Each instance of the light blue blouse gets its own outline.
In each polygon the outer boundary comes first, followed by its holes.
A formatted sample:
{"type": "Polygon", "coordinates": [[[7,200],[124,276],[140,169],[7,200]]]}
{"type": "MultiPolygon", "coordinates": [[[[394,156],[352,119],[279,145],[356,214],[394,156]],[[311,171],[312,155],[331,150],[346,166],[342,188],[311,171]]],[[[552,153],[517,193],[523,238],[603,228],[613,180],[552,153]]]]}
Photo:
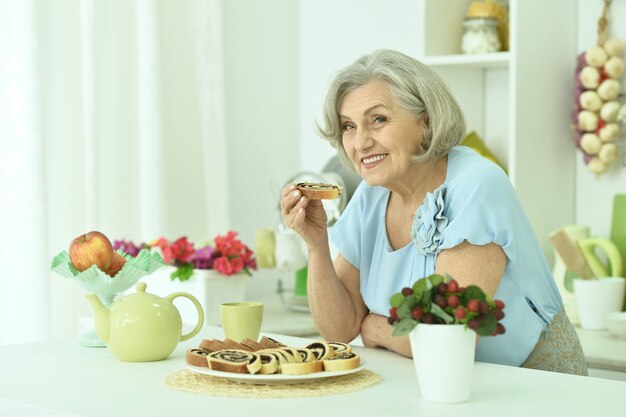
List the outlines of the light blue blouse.
{"type": "Polygon", "coordinates": [[[502,247],[507,257],[506,270],[494,297],[505,302],[504,335],[480,338],[476,354],[477,361],[520,366],[533,349],[543,331],[562,307],[562,300],[533,230],[511,183],[500,167],[466,147],[458,146],[449,153],[445,183],[432,193],[428,193],[422,205],[416,210],[412,233],[412,242],[400,249],[392,251],[387,237],[385,215],[390,192],[387,188],[370,186],[364,181],[360,184],[340,218],[330,231],[331,241],[341,254],[360,271],[360,290],[366,305],[373,313],[388,316],[390,296],[418,279],[433,274],[437,255],[442,250],[455,247],[465,240],[476,245],[495,243],[502,247]]]}

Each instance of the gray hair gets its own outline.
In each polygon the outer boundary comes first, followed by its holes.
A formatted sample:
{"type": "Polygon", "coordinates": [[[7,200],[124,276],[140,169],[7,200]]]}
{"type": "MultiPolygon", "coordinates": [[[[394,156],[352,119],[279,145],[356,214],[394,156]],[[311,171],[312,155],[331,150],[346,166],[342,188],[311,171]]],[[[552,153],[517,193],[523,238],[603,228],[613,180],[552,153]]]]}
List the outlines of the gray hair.
{"type": "Polygon", "coordinates": [[[342,129],[339,117],[339,109],[346,95],[352,91],[372,81],[379,80],[387,82],[394,97],[398,100],[398,104],[418,117],[426,113],[428,120],[421,151],[413,157],[414,163],[437,159],[448,154],[450,150],[461,142],[466,133],[465,119],[462,110],[449,90],[445,81],[429,67],[413,58],[393,50],[383,49],[361,57],[352,64],[339,71],[330,85],[325,99],[323,111],[324,126],[317,125],[319,134],[330,142],[337,150],[342,162],[352,169],[354,168],[342,145],[342,129]]]}

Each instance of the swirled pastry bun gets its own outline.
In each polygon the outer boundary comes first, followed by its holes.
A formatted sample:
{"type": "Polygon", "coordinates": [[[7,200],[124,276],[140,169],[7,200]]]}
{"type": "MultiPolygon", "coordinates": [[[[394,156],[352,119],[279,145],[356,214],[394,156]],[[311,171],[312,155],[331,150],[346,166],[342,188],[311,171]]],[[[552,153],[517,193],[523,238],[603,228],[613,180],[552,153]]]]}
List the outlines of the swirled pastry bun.
{"type": "Polygon", "coordinates": [[[207,350],[203,349],[188,349],[186,352],[186,363],[193,366],[202,367],[207,368],[208,366],[207,357],[211,352],[207,350]]]}
{"type": "Polygon", "coordinates": [[[316,341],[306,346],[306,349],[310,349],[315,356],[316,360],[321,360],[328,359],[332,358],[335,354],[333,349],[327,342],[323,341],[316,341]]]}
{"type": "Polygon", "coordinates": [[[287,375],[301,375],[324,371],[323,370],[323,365],[321,361],[313,361],[311,362],[289,363],[282,364],[281,369],[281,373],[287,375]]]}
{"type": "Polygon", "coordinates": [[[351,346],[345,343],[339,342],[328,342],[328,343],[331,347],[335,353],[335,355],[338,355],[346,352],[350,352],[352,351],[351,346]]]}
{"type": "Polygon", "coordinates": [[[211,370],[238,373],[257,373],[261,368],[261,361],[257,354],[242,350],[230,349],[232,350],[223,350],[210,353],[207,357],[208,365],[211,370]]]}
{"type": "Polygon", "coordinates": [[[329,372],[338,371],[343,371],[356,368],[360,365],[360,357],[356,354],[352,352],[346,352],[335,356],[329,359],[323,360],[324,370],[329,372]]]}
{"type": "Polygon", "coordinates": [[[340,197],[341,193],[341,188],[336,185],[324,183],[313,183],[305,182],[303,183],[298,183],[296,187],[302,194],[304,196],[310,199],[335,199],[340,197]]]}

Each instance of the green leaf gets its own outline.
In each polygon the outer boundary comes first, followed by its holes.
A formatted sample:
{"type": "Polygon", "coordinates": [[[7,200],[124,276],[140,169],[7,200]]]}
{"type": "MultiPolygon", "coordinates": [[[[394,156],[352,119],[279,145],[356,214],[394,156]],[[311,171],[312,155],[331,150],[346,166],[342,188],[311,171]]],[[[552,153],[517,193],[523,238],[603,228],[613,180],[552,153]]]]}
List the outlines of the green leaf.
{"type": "Polygon", "coordinates": [[[398,307],[403,300],[404,298],[405,297],[401,294],[403,293],[394,293],[390,298],[390,306],[393,307],[398,307]]]}
{"type": "Polygon", "coordinates": [[[414,295],[419,299],[427,288],[427,282],[428,282],[426,278],[421,278],[413,284],[413,287],[414,295]]]}
{"type": "Polygon", "coordinates": [[[436,316],[442,319],[446,324],[451,324],[454,320],[454,318],[444,311],[441,307],[436,304],[432,303],[430,312],[436,316]]]}
{"type": "Polygon", "coordinates": [[[494,315],[490,312],[488,313],[486,318],[482,321],[480,326],[476,329],[476,333],[481,336],[491,336],[496,328],[497,322],[494,315]]]}
{"type": "Polygon", "coordinates": [[[392,334],[394,336],[403,336],[408,334],[418,325],[417,321],[411,318],[404,318],[394,325],[394,328],[392,334]]]}
{"type": "Polygon", "coordinates": [[[398,307],[397,314],[400,319],[411,318],[411,311],[417,303],[417,299],[413,294],[404,298],[401,302],[398,307]]]}
{"type": "Polygon", "coordinates": [[[434,295],[433,292],[437,290],[431,287],[423,292],[420,297],[418,302],[420,306],[424,308],[425,312],[430,311],[431,303],[432,305],[432,300],[434,295]]]}
{"type": "Polygon", "coordinates": [[[486,301],[487,299],[485,294],[478,286],[474,285],[469,285],[471,286],[466,287],[465,291],[463,292],[462,297],[463,304],[466,304],[469,300],[473,299],[477,299],[479,301],[486,301]]]}
{"type": "Polygon", "coordinates": [[[439,274],[433,274],[428,277],[428,281],[431,283],[431,287],[436,287],[445,280],[444,276],[443,276],[439,274]]]}
{"type": "Polygon", "coordinates": [[[195,266],[191,263],[187,263],[180,266],[170,275],[171,280],[173,281],[177,279],[181,281],[185,281],[189,280],[193,273],[194,267],[195,266]]]}

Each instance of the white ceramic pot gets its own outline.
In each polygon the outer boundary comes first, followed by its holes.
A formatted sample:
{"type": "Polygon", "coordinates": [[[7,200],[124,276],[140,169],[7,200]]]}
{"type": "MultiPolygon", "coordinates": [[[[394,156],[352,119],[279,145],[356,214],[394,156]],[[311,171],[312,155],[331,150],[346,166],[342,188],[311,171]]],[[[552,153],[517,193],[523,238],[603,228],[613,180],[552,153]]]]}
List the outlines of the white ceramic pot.
{"type": "MultiPolygon", "coordinates": [[[[235,275],[227,276],[220,274],[214,270],[195,270],[189,280],[182,282],[178,280],[172,281],[169,275],[175,270],[171,267],[162,269],[163,273],[150,275],[146,280],[149,291],[157,295],[161,296],[180,291],[189,293],[195,296],[202,306],[205,317],[205,323],[209,325],[220,325],[220,307],[221,303],[246,301],[246,290],[250,276],[244,272],[235,275]]],[[[181,315],[183,324],[192,325],[197,322],[197,313],[194,306],[189,303],[182,302],[176,305],[181,315]]]]}
{"type": "Polygon", "coordinates": [[[460,403],[468,400],[470,395],[474,362],[476,333],[468,329],[463,325],[445,325],[441,324],[431,325],[421,323],[409,334],[414,363],[421,395],[425,400],[440,403],[460,403]]]}
{"type": "Polygon", "coordinates": [[[596,279],[578,279],[574,280],[574,291],[577,308],[582,328],[587,329],[594,330],[607,329],[607,324],[604,317],[609,313],[622,311],[624,298],[626,279],[619,277],[605,277],[596,279]]]}

